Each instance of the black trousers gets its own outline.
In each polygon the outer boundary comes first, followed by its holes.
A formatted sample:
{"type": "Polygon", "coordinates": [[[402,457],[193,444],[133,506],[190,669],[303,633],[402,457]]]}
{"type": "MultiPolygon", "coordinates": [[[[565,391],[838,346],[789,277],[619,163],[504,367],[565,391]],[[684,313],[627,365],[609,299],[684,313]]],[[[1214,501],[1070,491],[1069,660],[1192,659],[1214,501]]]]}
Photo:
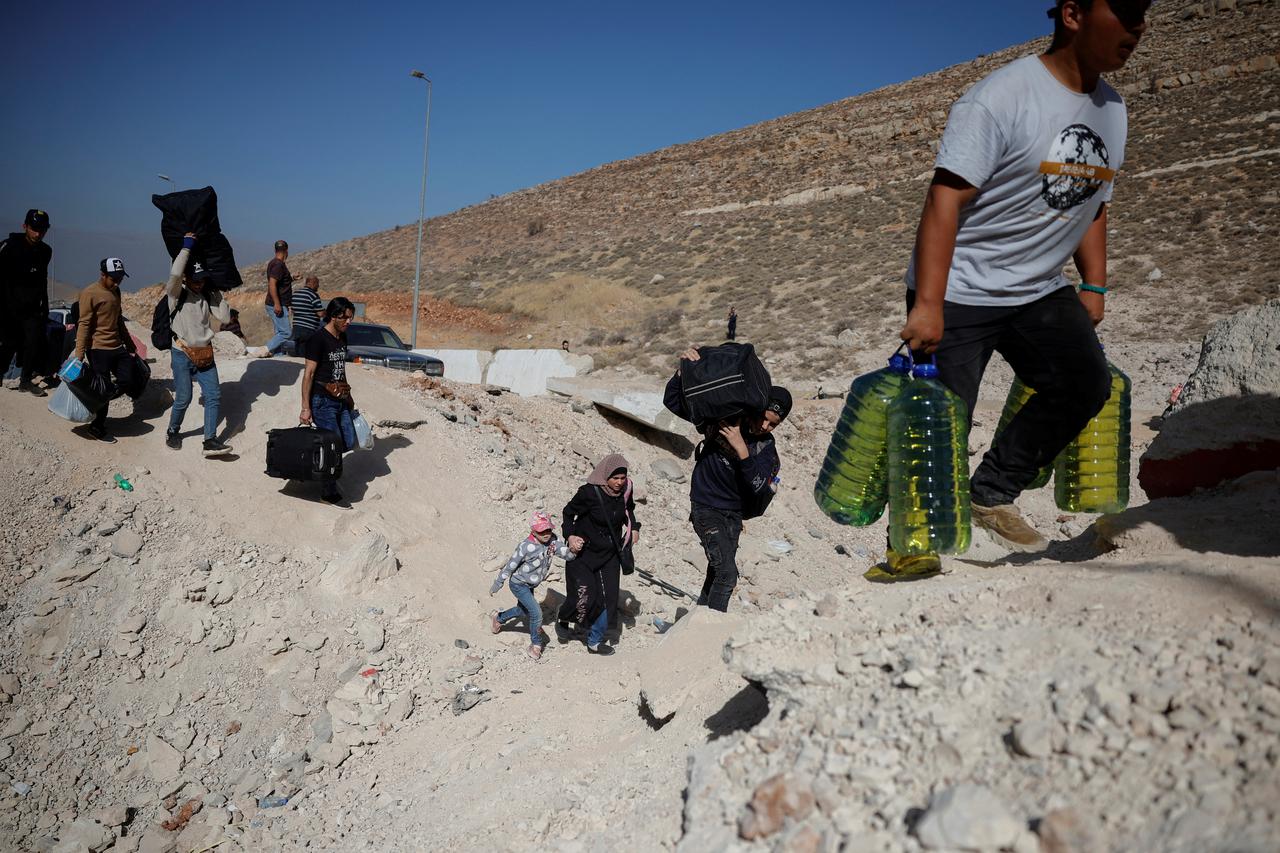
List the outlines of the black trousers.
{"type": "MultiPolygon", "coordinates": [[[[108,350],[92,349],[88,351],[89,366],[97,373],[113,381],[115,388],[112,398],[126,394],[135,399],[141,394],[143,388],[139,387],[144,377],[139,374],[136,368],[133,354],[123,348],[108,350]]],[[[97,413],[92,423],[99,427],[105,426],[109,403],[97,413]]]]}
{"type": "Polygon", "coordinates": [[[0,374],[7,372],[10,362],[16,355],[20,356],[21,368],[21,383],[31,383],[35,370],[42,368],[45,359],[46,343],[45,335],[46,323],[46,313],[6,318],[0,322],[0,374]]]}
{"type": "MultiPolygon", "coordinates": [[[[1110,378],[1105,358],[1092,323],[1072,286],[1057,290],[1029,304],[1016,306],[969,306],[944,301],[944,334],[935,356],[941,382],[960,397],[968,407],[970,423],[985,369],[993,352],[999,352],[1023,383],[1037,391],[992,444],[971,479],[972,502],[988,507],[1012,502],[1104,406],[1110,394],[1110,378]]],[[[914,305],[914,290],[907,290],[907,309],[914,305]]]]}
{"type": "Polygon", "coordinates": [[[726,613],[739,576],[736,554],[742,529],[742,516],[738,513],[695,504],[691,508],[690,520],[704,550],[708,562],[707,573],[697,604],[726,613]]]}

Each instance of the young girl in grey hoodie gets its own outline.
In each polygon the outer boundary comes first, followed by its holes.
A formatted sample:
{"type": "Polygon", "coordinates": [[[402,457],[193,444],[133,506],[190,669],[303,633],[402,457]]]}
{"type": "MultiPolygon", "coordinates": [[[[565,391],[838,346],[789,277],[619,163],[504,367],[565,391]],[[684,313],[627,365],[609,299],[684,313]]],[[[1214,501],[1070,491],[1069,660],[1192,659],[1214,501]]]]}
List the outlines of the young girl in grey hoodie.
{"type": "Polygon", "coordinates": [[[491,629],[494,634],[500,633],[504,623],[526,615],[532,643],[525,653],[534,660],[540,659],[544,644],[541,636],[542,612],[533,590],[545,580],[550,570],[552,557],[557,556],[567,561],[574,559],[583,546],[571,536],[571,545],[556,539],[553,522],[545,512],[535,512],[531,519],[530,534],[517,545],[513,553],[491,586],[490,595],[496,594],[506,582],[517,600],[516,606],[502,612],[494,611],[490,613],[491,629]]]}

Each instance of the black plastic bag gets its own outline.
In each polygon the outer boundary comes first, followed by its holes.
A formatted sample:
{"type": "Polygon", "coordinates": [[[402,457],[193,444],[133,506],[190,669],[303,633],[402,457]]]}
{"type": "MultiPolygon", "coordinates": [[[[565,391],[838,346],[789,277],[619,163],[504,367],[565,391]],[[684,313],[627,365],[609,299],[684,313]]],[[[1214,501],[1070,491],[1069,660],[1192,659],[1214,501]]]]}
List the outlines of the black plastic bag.
{"type": "Polygon", "coordinates": [[[196,245],[191,254],[191,262],[199,261],[210,273],[209,286],[219,290],[228,290],[242,285],[242,280],[235,263],[231,245],[221,231],[218,215],[216,191],[210,185],[201,189],[179,191],[163,195],[152,195],[152,204],[162,212],[161,233],[171,259],[181,251],[184,235],[188,232],[196,234],[196,245]]]}

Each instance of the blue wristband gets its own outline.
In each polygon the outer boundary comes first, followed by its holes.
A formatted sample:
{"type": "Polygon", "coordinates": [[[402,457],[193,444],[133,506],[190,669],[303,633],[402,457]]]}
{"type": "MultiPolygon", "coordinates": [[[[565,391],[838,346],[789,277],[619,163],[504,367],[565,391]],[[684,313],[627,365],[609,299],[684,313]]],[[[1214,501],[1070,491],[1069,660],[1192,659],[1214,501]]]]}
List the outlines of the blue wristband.
{"type": "Polygon", "coordinates": [[[1106,295],[1108,291],[1106,287],[1084,283],[1082,283],[1079,288],[1081,291],[1085,291],[1095,293],[1102,295],[1106,295]]]}
{"type": "Polygon", "coordinates": [[[183,249],[192,249],[195,244],[195,237],[190,237],[184,236],[183,241],[183,249]]]}

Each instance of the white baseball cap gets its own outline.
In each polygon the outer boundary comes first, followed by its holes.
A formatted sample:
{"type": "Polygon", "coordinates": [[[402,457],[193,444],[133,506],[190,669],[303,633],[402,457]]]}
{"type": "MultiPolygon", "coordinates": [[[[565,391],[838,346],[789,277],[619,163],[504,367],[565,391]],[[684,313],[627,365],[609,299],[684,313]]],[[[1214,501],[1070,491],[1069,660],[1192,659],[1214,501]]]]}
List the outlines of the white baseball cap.
{"type": "Polygon", "coordinates": [[[111,275],[118,274],[128,277],[123,261],[119,258],[111,257],[102,260],[100,264],[101,272],[111,275]]]}

